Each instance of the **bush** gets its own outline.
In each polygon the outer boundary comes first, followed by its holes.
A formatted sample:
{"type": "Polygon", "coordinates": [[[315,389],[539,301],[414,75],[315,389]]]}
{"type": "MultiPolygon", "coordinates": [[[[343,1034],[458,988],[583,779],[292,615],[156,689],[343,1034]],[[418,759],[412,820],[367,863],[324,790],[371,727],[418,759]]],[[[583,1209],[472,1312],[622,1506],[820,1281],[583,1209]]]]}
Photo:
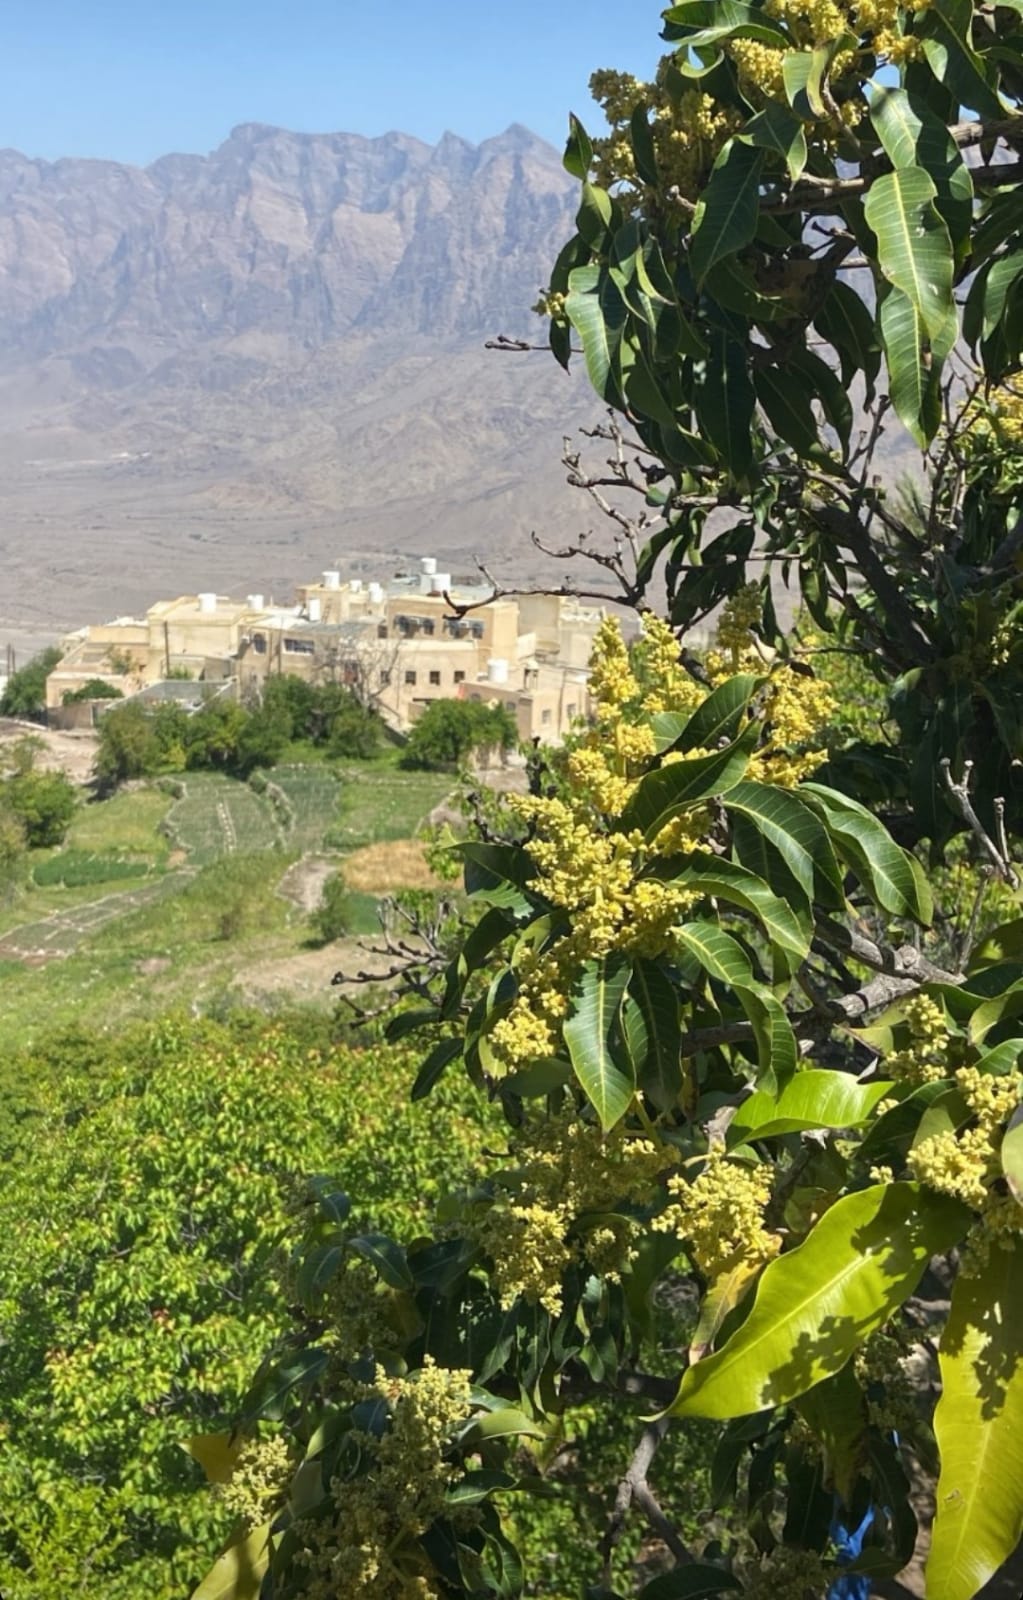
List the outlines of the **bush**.
{"type": "Polygon", "coordinates": [[[501,706],[488,706],[472,701],[438,699],[431,702],[413,727],[399,763],[403,768],[435,770],[456,767],[475,750],[486,748],[509,749],[515,742],[517,735],[515,724],[507,711],[501,706]]]}
{"type": "Polygon", "coordinates": [[[311,925],[317,940],[323,945],[341,938],[351,931],[353,910],[348,889],[342,872],[338,871],[325,881],[319,907],[312,914],[311,925]]]}
{"type": "Polygon", "coordinates": [[[61,772],[32,770],[17,773],[0,784],[0,807],[12,813],[23,827],[27,844],[33,848],[55,846],[63,842],[78,802],[76,788],[61,772]]]}
{"type": "Polygon", "coordinates": [[[51,647],[37,655],[24,667],[11,675],[0,698],[0,715],[35,720],[43,720],[45,715],[45,688],[47,678],[63,657],[59,648],[51,647]]]}
{"type": "Polygon", "coordinates": [[[83,1600],[135,1600],[142,1594],[176,1600],[198,1579],[204,1547],[228,1534],[232,1515],[200,1489],[201,1472],[180,1448],[183,1438],[223,1426],[240,1401],[245,1376],[286,1311],[274,1264],[282,1229],[301,1208],[302,1174],[327,1170],[365,1195],[368,1226],[418,1226],[444,1185],[452,1150],[469,1156],[477,1135],[465,1114],[475,1095],[455,1088],[429,1109],[392,1112],[415,1068],[407,1051],[383,1047],[369,1053],[330,1045],[325,1018],[290,1024],[240,1013],[222,1024],[171,1019],[110,1040],[57,1040],[39,1055],[4,1064],[0,1095],[12,1084],[20,1101],[22,1151],[0,1167],[0,1308],[5,1338],[0,1374],[0,1477],[6,1487],[0,1512],[0,1563],[4,1600],[50,1600],[72,1592],[83,1600]],[[35,1109],[24,1104],[24,1085],[34,1078],[44,1085],[35,1109]]]}
{"type": "Polygon", "coordinates": [[[96,700],[124,698],[121,690],[103,679],[94,678],[89,680],[77,690],[68,690],[63,693],[62,702],[65,706],[96,700]]]}

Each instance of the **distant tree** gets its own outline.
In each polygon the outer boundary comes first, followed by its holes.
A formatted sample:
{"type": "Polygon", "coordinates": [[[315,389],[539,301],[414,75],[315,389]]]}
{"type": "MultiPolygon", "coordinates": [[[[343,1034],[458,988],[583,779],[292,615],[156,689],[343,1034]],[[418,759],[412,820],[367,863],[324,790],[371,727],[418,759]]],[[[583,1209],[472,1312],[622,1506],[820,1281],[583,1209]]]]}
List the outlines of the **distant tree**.
{"type": "Polygon", "coordinates": [[[20,818],[10,809],[0,805],[0,904],[16,883],[20,876],[27,848],[26,830],[20,818]]]}
{"type": "Polygon", "coordinates": [[[0,700],[0,715],[38,720],[42,720],[45,712],[45,687],[47,678],[62,658],[62,653],[58,647],[51,647],[34,656],[25,667],[11,674],[0,700]]]}
{"type": "Polygon", "coordinates": [[[400,763],[405,769],[440,769],[456,766],[474,750],[488,747],[506,750],[516,741],[516,727],[508,712],[502,706],[488,706],[472,701],[439,699],[432,702],[413,727],[400,763]]]}
{"type": "Polygon", "coordinates": [[[327,944],[342,937],[349,931],[351,923],[351,905],[349,893],[342,872],[338,871],[328,878],[323,887],[320,904],[312,914],[311,923],[315,938],[322,944],[327,944]]]}
{"type": "Polygon", "coordinates": [[[62,697],[62,704],[66,706],[99,699],[118,699],[123,698],[122,690],[102,679],[92,678],[76,690],[65,691],[62,697]]]}
{"type": "Polygon", "coordinates": [[[161,744],[156,731],[156,720],[139,702],[129,702],[106,713],[101,721],[99,747],[96,760],[96,773],[102,785],[110,787],[129,780],[151,775],[160,769],[161,761],[161,744]]]}
{"type": "Polygon", "coordinates": [[[0,808],[12,814],[23,830],[26,842],[31,847],[48,847],[60,844],[65,837],[77,804],[77,792],[74,786],[61,772],[30,769],[7,779],[0,787],[0,808]]]}
{"type": "Polygon", "coordinates": [[[221,698],[214,701],[189,719],[185,732],[186,766],[193,769],[213,768],[228,771],[236,770],[239,763],[239,747],[251,715],[235,701],[221,698]]]}

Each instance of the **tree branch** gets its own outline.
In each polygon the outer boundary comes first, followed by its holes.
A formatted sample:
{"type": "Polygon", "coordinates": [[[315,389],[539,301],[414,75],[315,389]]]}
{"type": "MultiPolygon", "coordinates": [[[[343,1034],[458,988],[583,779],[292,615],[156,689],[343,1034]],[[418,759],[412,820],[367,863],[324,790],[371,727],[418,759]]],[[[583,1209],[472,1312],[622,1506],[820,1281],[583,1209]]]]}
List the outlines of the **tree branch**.
{"type": "Polygon", "coordinates": [[[662,1418],[645,1428],[626,1473],[619,1483],[611,1520],[602,1542],[603,1582],[610,1589],[612,1585],[612,1559],[614,1551],[621,1539],[629,1512],[633,1504],[637,1505],[652,1528],[670,1549],[678,1565],[692,1565],[694,1558],[663,1511],[649,1486],[648,1475],[657,1452],[668,1430],[668,1419],[662,1418]]]}

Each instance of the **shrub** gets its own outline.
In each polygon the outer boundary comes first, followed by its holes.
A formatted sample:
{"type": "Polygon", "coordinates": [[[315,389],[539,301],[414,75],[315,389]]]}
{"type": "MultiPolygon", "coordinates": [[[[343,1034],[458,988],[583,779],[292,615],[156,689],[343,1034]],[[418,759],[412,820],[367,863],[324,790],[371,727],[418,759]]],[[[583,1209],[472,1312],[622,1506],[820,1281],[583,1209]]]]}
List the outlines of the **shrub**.
{"type": "Polygon", "coordinates": [[[418,1226],[443,1187],[453,1151],[469,1156],[477,1135],[465,1117],[476,1096],[453,1087],[429,1111],[392,1112],[414,1069],[407,1050],[381,1047],[369,1053],[329,1044],[325,1020],[274,1021],[241,1013],[222,1024],[172,1019],[108,1040],[58,1040],[36,1057],[5,1063],[0,1092],[12,1084],[20,1097],[22,1150],[0,1166],[0,1313],[5,1339],[0,1367],[0,1480],[0,1563],[4,1600],[48,1600],[72,1592],[86,1600],[178,1600],[199,1575],[204,1547],[229,1531],[231,1514],[198,1490],[201,1474],[180,1448],[183,1437],[223,1426],[238,1404],[246,1374],[286,1312],[274,1265],[282,1230],[302,1208],[302,1174],[329,1171],[364,1194],[367,1226],[418,1226]],[[34,1077],[43,1084],[35,1110],[24,1103],[23,1084],[34,1077]]]}

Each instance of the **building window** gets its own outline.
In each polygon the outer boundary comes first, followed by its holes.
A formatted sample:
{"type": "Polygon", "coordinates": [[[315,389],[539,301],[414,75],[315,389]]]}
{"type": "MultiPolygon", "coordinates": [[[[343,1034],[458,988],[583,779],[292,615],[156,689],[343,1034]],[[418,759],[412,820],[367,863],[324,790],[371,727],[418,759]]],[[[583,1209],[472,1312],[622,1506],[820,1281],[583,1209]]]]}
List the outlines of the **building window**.
{"type": "Polygon", "coordinates": [[[454,670],[453,677],[454,683],[458,684],[464,682],[465,678],[465,672],[461,670],[454,670]]]}
{"type": "Polygon", "coordinates": [[[417,681],[417,674],[415,670],[406,670],[404,674],[404,683],[408,686],[415,686],[417,681]]]}
{"type": "Polygon", "coordinates": [[[255,634],[252,640],[253,648],[256,653],[261,655],[266,653],[267,645],[265,634],[255,634]]]}
{"type": "Polygon", "coordinates": [[[382,669],[379,674],[379,681],[380,687],[387,687],[391,682],[391,672],[386,669],[382,669]]]}
{"type": "Polygon", "coordinates": [[[425,618],[422,622],[422,626],[423,632],[427,635],[432,636],[435,631],[435,625],[433,619],[425,618]]]}
{"type": "Polygon", "coordinates": [[[552,713],[550,708],[544,708],[541,714],[541,721],[542,725],[550,725],[552,718],[552,713]]]}
{"type": "Polygon", "coordinates": [[[342,680],[344,684],[348,686],[357,685],[360,680],[360,672],[359,661],[350,659],[343,662],[342,667],[342,680]]]}
{"type": "Polygon", "coordinates": [[[304,639],[284,638],[284,652],[309,656],[314,655],[315,649],[313,641],[304,639]]]}
{"type": "Polygon", "coordinates": [[[378,639],[386,639],[388,636],[388,627],[386,622],[382,622],[378,624],[377,631],[377,635],[378,639]]]}
{"type": "Polygon", "coordinates": [[[566,715],[569,720],[571,720],[575,718],[577,714],[577,708],[575,703],[569,703],[566,708],[566,715]]]}
{"type": "Polygon", "coordinates": [[[429,673],[429,681],[430,685],[439,687],[441,683],[441,674],[439,670],[431,670],[429,673]]]}

